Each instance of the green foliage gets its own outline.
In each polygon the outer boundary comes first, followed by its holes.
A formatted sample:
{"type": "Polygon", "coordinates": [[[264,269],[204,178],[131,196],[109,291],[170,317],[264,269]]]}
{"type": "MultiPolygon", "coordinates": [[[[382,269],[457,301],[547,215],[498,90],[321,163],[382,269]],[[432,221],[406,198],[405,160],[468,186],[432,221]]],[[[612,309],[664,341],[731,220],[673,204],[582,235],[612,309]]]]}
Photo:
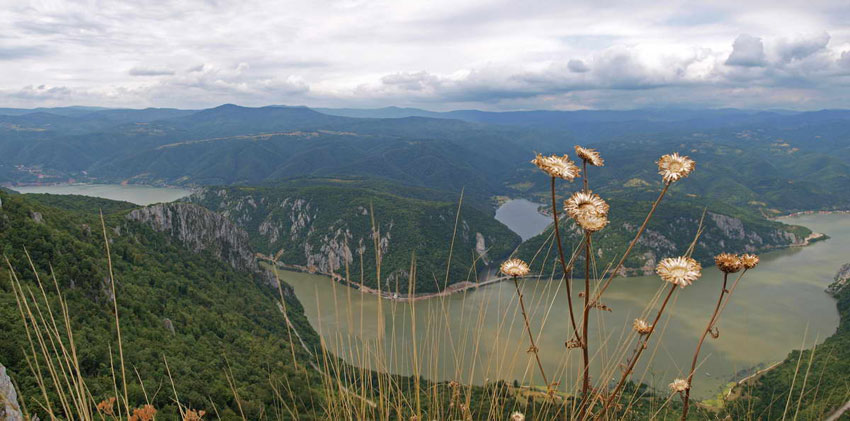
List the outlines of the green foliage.
{"type": "MultiPolygon", "coordinates": [[[[116,286],[131,402],[141,406],[145,401],[134,371],[139,373],[153,404],[168,418],[177,412],[162,357],[167,357],[181,403],[213,413],[209,400],[214,401],[224,419],[236,419],[238,410],[224,374],[227,361],[231,366],[247,418],[257,419],[261,411],[271,411],[277,400],[269,383],[273,381],[290,404],[309,414],[323,398],[319,391],[320,379],[314,370],[303,371],[310,357],[300,345],[295,343],[296,367],[283,318],[276,304],[277,292],[251,274],[237,272],[211,255],[192,253],[171,239],[115,214],[106,219],[116,278],[116,286]],[[296,396],[290,397],[282,385],[287,383],[296,396]]],[[[38,294],[34,273],[25,257],[28,252],[48,293],[52,309],[58,309],[52,274],[67,301],[84,376],[95,400],[113,395],[109,355],[118,362],[104,244],[99,219],[93,214],[50,208],[24,195],[10,195],[0,192],[0,247],[26,288],[38,294]]],[[[30,410],[38,412],[40,394],[25,357],[31,354],[5,264],[0,271],[0,331],[4,332],[0,347],[0,361],[9,368],[20,387],[20,393],[30,410]]],[[[319,337],[311,328],[298,301],[291,295],[286,299],[290,318],[310,348],[319,349],[319,337]]],[[[83,208],[86,199],[67,198],[62,201],[68,208],[83,208]]]]}
{"type": "MultiPolygon", "coordinates": [[[[792,351],[781,364],[756,379],[740,387],[741,397],[729,403],[726,412],[734,419],[781,418],[790,399],[788,414],[793,414],[796,419],[810,420],[823,419],[850,400],[850,288],[845,285],[835,295],[840,316],[839,326],[835,334],[826,339],[824,343],[812,349],[792,351]]],[[[846,413],[841,419],[848,417],[846,413]]]]}
{"type": "Polygon", "coordinates": [[[131,210],[139,206],[132,203],[86,196],[74,195],[48,194],[37,194],[31,193],[26,197],[29,199],[50,207],[86,213],[98,213],[102,211],[105,214],[131,210]]]}

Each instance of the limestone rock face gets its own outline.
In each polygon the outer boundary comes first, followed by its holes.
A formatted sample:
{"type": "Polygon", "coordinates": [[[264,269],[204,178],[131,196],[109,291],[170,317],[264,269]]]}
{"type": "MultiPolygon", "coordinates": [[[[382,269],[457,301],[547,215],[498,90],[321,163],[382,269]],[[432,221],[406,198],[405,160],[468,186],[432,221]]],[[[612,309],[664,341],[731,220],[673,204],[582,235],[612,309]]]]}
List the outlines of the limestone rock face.
{"type": "Polygon", "coordinates": [[[0,363],[0,421],[23,421],[23,416],[17,398],[17,394],[10,378],[6,372],[6,368],[0,363]]]}
{"type": "Polygon", "coordinates": [[[184,243],[188,248],[195,252],[208,251],[228,263],[237,270],[243,270],[253,272],[258,272],[259,268],[254,255],[249,245],[248,234],[222,215],[208,210],[200,206],[183,203],[167,203],[154,205],[134,210],[127,215],[128,220],[140,222],[148,225],[156,231],[167,233],[184,243]]]}

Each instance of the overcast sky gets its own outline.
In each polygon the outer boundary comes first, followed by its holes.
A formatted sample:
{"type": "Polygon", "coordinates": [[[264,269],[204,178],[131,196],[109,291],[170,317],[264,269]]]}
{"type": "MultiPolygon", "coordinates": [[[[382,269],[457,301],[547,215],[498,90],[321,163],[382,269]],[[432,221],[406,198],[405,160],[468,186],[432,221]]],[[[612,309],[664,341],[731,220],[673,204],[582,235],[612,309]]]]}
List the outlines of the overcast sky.
{"type": "Polygon", "coordinates": [[[850,4],[847,0],[794,2],[745,0],[681,1],[481,1],[477,0],[299,1],[208,0],[176,1],[42,1],[0,0],[0,108],[75,105],[200,108],[230,103],[252,106],[275,104],[345,107],[412,106],[436,110],[471,108],[494,110],[664,107],[669,106],[814,109],[850,107],[850,4]]]}

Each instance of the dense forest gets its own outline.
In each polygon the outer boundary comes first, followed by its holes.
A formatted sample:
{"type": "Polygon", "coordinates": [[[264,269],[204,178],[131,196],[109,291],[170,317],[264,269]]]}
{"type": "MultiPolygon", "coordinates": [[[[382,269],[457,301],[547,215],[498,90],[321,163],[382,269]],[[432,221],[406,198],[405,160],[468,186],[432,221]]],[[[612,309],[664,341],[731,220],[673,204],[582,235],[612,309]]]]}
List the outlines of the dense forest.
{"type": "MultiPolygon", "coordinates": [[[[243,410],[252,419],[276,406],[272,385],[287,385],[299,393],[290,403],[303,411],[312,411],[312,400],[322,399],[317,387],[321,380],[316,372],[305,368],[312,359],[302,345],[289,343],[286,325],[276,303],[277,292],[258,275],[236,271],[208,253],[194,254],[177,241],[124,218],[125,206],[114,202],[111,212],[104,215],[114,268],[124,356],[141,380],[128,381],[131,402],[145,403],[143,385],[153,404],[164,413],[176,414],[164,361],[166,357],[182,404],[212,412],[210,401],[214,401],[223,420],[237,418],[238,409],[224,374],[227,366],[236,382],[243,410]]],[[[0,331],[4,332],[0,347],[0,358],[17,382],[26,407],[38,413],[39,390],[28,365],[32,355],[12,288],[9,270],[13,270],[27,290],[39,295],[37,279],[42,281],[52,308],[58,309],[57,286],[66,300],[79,350],[81,368],[93,397],[99,400],[113,395],[110,362],[118,359],[106,255],[101,224],[90,198],[27,197],[0,192],[0,243],[11,264],[0,267],[0,331]],[[31,270],[27,253],[36,267],[31,270]],[[44,203],[78,210],[65,210],[44,203]]],[[[319,348],[319,340],[292,293],[286,292],[288,316],[308,347],[319,348]]]]}

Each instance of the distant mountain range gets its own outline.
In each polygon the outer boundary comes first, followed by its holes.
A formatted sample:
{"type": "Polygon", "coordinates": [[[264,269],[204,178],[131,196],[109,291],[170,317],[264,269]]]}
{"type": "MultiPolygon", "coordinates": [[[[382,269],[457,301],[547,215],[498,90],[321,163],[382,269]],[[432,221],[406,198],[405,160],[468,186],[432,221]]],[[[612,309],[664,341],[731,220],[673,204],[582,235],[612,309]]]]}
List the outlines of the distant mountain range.
{"type": "Polygon", "coordinates": [[[487,112],[472,110],[440,113],[408,108],[361,110],[274,106],[255,108],[226,105],[204,110],[151,109],[133,110],[76,107],[32,110],[0,109],[0,183],[80,180],[190,185],[253,184],[314,176],[363,176],[453,192],[466,188],[470,197],[482,202],[495,195],[532,196],[545,191],[545,181],[527,163],[535,152],[567,152],[578,142],[598,148],[610,164],[593,175],[597,191],[631,195],[657,182],[651,162],[664,153],[677,151],[695,156],[699,165],[693,179],[679,187],[686,192],[775,213],[794,210],[850,207],[850,110],[825,110],[816,112],[658,109],[623,111],[549,111],[487,112]]]}

